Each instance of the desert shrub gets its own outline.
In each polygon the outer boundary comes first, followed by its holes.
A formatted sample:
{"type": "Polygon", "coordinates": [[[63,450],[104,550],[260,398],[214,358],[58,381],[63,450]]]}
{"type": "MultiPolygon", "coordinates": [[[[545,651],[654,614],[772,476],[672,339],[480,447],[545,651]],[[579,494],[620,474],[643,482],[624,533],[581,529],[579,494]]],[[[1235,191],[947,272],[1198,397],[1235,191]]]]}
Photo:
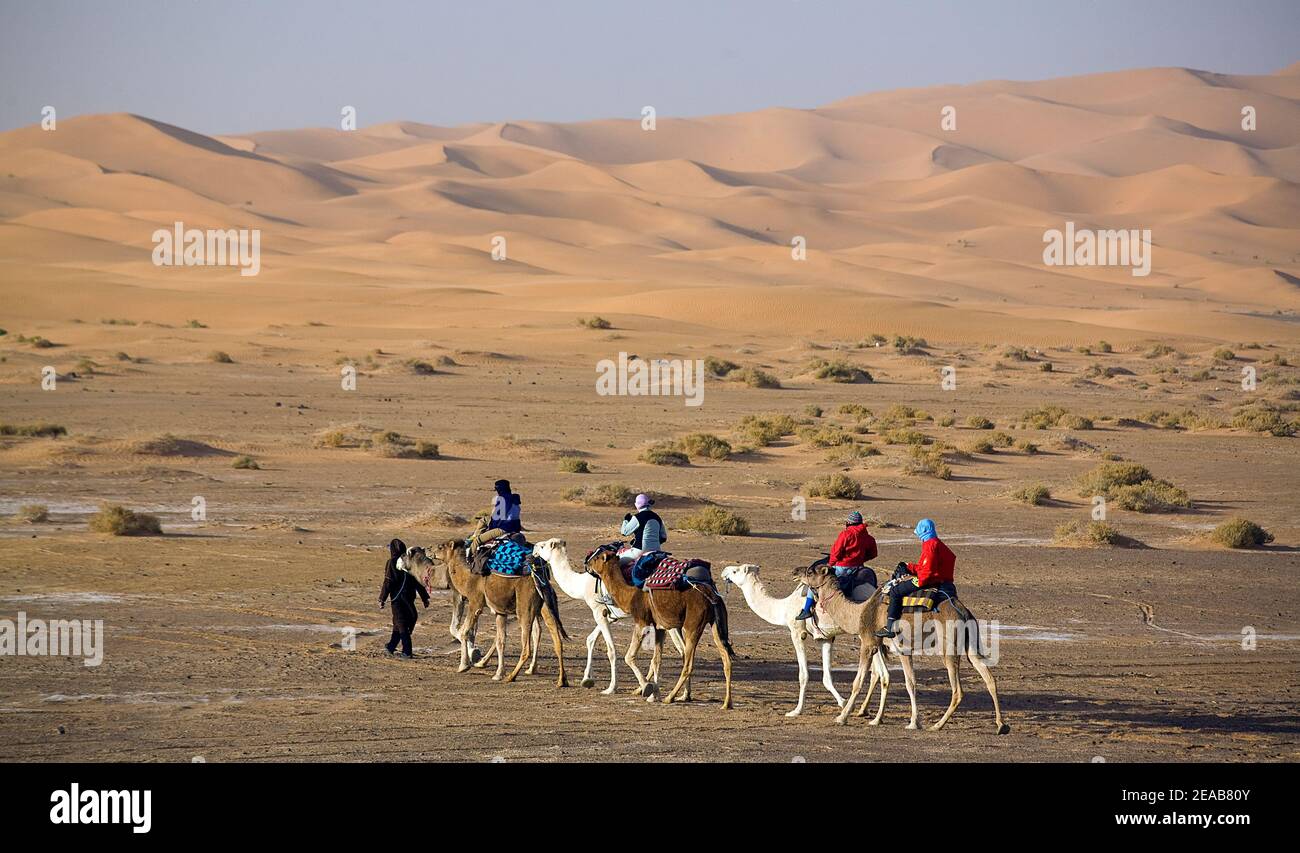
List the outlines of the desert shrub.
{"type": "Polygon", "coordinates": [[[995,448],[993,442],[987,438],[977,438],[969,442],[964,446],[964,450],[968,453],[973,454],[990,454],[995,452],[995,448]]]}
{"type": "Polygon", "coordinates": [[[209,328],[205,324],[196,319],[190,319],[185,324],[185,328],[204,329],[209,328]]]}
{"type": "Polygon", "coordinates": [[[1214,350],[1211,357],[1216,361],[1223,362],[1231,361],[1236,358],[1236,354],[1231,350],[1225,347],[1221,347],[1214,350]]]}
{"type": "Polygon", "coordinates": [[[437,371],[433,364],[425,360],[414,358],[405,360],[402,364],[412,374],[419,375],[435,375],[437,371]]]}
{"type": "Polygon", "coordinates": [[[217,363],[230,364],[235,363],[233,359],[228,353],[218,350],[209,353],[208,358],[211,362],[217,363]]]}
{"type": "Polygon", "coordinates": [[[1042,372],[1053,372],[1054,368],[1052,362],[1044,362],[1039,365],[1039,370],[1042,372]]]}
{"type": "Polygon", "coordinates": [[[1062,524],[1055,529],[1054,537],[1056,541],[1065,544],[1080,544],[1098,546],[1113,546],[1123,544],[1127,541],[1113,526],[1101,521],[1092,521],[1085,523],[1077,521],[1070,521],[1062,524]]]}
{"type": "Polygon", "coordinates": [[[854,403],[847,403],[841,405],[837,410],[839,414],[848,416],[860,421],[873,417],[873,411],[860,404],[854,403]]]}
{"type": "Polygon", "coordinates": [[[119,505],[112,505],[106,503],[88,520],[91,531],[119,536],[144,535],[162,535],[161,525],[157,517],[143,513],[134,512],[119,505]]]}
{"type": "Polygon", "coordinates": [[[741,421],[738,427],[739,432],[758,446],[767,446],[785,436],[792,435],[796,432],[797,424],[794,418],[788,415],[778,414],[769,415],[747,415],[741,421]]]}
{"type": "Polygon", "coordinates": [[[1177,351],[1172,347],[1165,344],[1155,344],[1144,353],[1144,357],[1148,359],[1154,359],[1174,354],[1177,351]]]}
{"type": "Polygon", "coordinates": [[[829,448],[853,443],[853,436],[840,427],[833,424],[829,424],[821,427],[802,427],[797,430],[799,438],[813,447],[822,448],[829,448]]]}
{"type": "Polygon", "coordinates": [[[905,355],[927,355],[925,351],[929,346],[924,338],[910,336],[896,335],[893,339],[892,343],[894,347],[899,353],[905,355]]]}
{"type": "Polygon", "coordinates": [[[882,455],[880,450],[869,444],[859,444],[855,443],[832,448],[825,454],[825,459],[829,464],[838,465],[849,465],[866,458],[882,455]]]}
{"type": "Polygon", "coordinates": [[[1238,517],[1234,517],[1217,526],[1210,534],[1211,540],[1225,547],[1232,548],[1247,548],[1258,547],[1275,541],[1273,535],[1252,521],[1238,517]]]}
{"type": "Polygon", "coordinates": [[[809,404],[803,409],[806,416],[813,418],[819,418],[823,417],[824,411],[820,406],[813,404],[809,404]]]}
{"type": "Polygon", "coordinates": [[[1013,437],[1003,432],[1000,431],[990,434],[989,439],[995,447],[1004,448],[1010,448],[1014,443],[1013,437]]]}
{"type": "Polygon", "coordinates": [[[951,415],[943,415],[937,421],[937,425],[941,427],[952,427],[955,423],[955,416],[951,415]]]}
{"type": "Polygon", "coordinates": [[[740,365],[728,360],[718,358],[711,356],[707,356],[704,360],[705,369],[708,374],[719,378],[724,377],[740,368],[740,365]]]}
{"type": "Polygon", "coordinates": [[[1241,408],[1234,414],[1231,423],[1234,428],[1248,430],[1256,432],[1267,432],[1274,436],[1283,437],[1294,436],[1297,430],[1297,424],[1284,418],[1276,408],[1266,405],[1256,405],[1241,408]]]}
{"type": "Polygon", "coordinates": [[[975,429],[992,429],[996,426],[993,421],[985,417],[972,415],[966,419],[966,426],[975,429]]]}
{"type": "Polygon", "coordinates": [[[828,361],[821,359],[814,359],[808,366],[816,379],[823,379],[839,383],[873,382],[873,378],[868,371],[843,361],[828,361]]]}
{"type": "Polygon", "coordinates": [[[1060,406],[1048,405],[1025,411],[1021,416],[1020,425],[1025,428],[1046,429],[1057,425],[1061,418],[1067,414],[1066,410],[1060,406]]]}
{"type": "Polygon", "coordinates": [[[1214,379],[1214,375],[1209,369],[1203,369],[1188,375],[1188,378],[1193,381],[1209,381],[1214,379]]]}
{"type": "Polygon", "coordinates": [[[1090,430],[1094,429],[1094,423],[1092,419],[1084,416],[1066,413],[1058,422],[1058,425],[1067,429],[1080,430],[1090,430]]]}
{"type": "Polygon", "coordinates": [[[461,365],[450,356],[444,354],[440,354],[434,360],[435,366],[446,367],[460,367],[461,365]]]}
{"type": "Polygon", "coordinates": [[[49,512],[47,506],[38,504],[29,504],[20,506],[17,516],[21,521],[29,524],[44,523],[49,522],[49,512]]]}
{"type": "Polygon", "coordinates": [[[836,499],[860,499],[863,495],[861,484],[857,481],[841,473],[833,473],[820,476],[804,484],[803,491],[808,497],[818,497],[836,499]]]}
{"type": "Polygon", "coordinates": [[[744,536],[750,532],[750,526],[747,520],[723,508],[714,506],[705,506],[681,519],[677,523],[677,527],[705,534],[733,536],[744,536]]]}
{"type": "Polygon", "coordinates": [[[897,404],[892,406],[881,415],[877,423],[881,429],[910,426],[921,420],[932,420],[931,416],[927,412],[907,405],[897,404]]]}
{"type": "Polygon", "coordinates": [[[1017,449],[1028,455],[1038,454],[1039,450],[1039,446],[1027,439],[1022,439],[1015,444],[1017,449]]]}
{"type": "Polygon", "coordinates": [[[1114,490],[1113,502],[1122,509],[1144,513],[1159,512],[1167,512],[1191,507],[1191,502],[1186,492],[1165,481],[1153,481],[1145,483],[1118,487],[1114,490]]]}
{"type": "Polygon", "coordinates": [[[603,330],[612,328],[612,324],[605,318],[598,316],[594,316],[586,318],[580,318],[576,321],[579,325],[590,329],[603,330]]]}
{"type": "Polygon", "coordinates": [[[1016,501],[1036,506],[1044,505],[1052,498],[1049,488],[1041,483],[1022,487],[1014,491],[1011,496],[1016,501]]]}
{"type": "Polygon", "coordinates": [[[366,444],[376,454],[387,458],[408,459],[435,459],[440,457],[439,446],[435,443],[409,438],[395,431],[375,431],[366,444]]]}
{"type": "Polygon", "coordinates": [[[679,440],[679,448],[690,457],[697,458],[708,458],[718,460],[726,460],[733,450],[729,442],[715,435],[706,433],[692,433],[679,440]]]}
{"type": "Polygon", "coordinates": [[[66,428],[60,425],[43,422],[28,424],[18,424],[0,423],[0,436],[37,437],[44,437],[57,438],[67,434],[66,428]]]}
{"type": "Polygon", "coordinates": [[[563,456],[558,459],[559,466],[559,470],[564,473],[579,473],[583,474],[590,473],[590,468],[588,464],[585,460],[576,457],[568,456],[563,456]]]}
{"type": "Polygon", "coordinates": [[[236,458],[232,463],[232,467],[236,469],[253,470],[259,470],[260,466],[255,459],[250,456],[244,455],[236,458]]]}
{"type": "Polygon", "coordinates": [[[868,337],[858,344],[859,348],[868,347],[874,347],[887,342],[888,340],[884,335],[877,333],[871,333],[868,337]]]}
{"type": "Polygon", "coordinates": [[[731,373],[727,378],[743,383],[749,387],[769,389],[776,389],[782,387],[779,379],[775,376],[758,368],[747,367],[731,373]]]}
{"type": "Polygon", "coordinates": [[[928,448],[918,445],[913,445],[910,449],[903,468],[905,474],[917,476],[924,475],[943,480],[949,480],[952,476],[952,471],[942,452],[936,448],[928,448]]]}
{"type": "Polygon", "coordinates": [[[935,440],[918,429],[889,429],[884,432],[882,437],[888,445],[927,445],[935,440]]]}
{"type": "Polygon", "coordinates": [[[1007,348],[1003,351],[1002,356],[1018,362],[1028,362],[1033,360],[1032,354],[1027,350],[1021,347],[1012,346],[1007,348]]]}
{"type": "Polygon", "coordinates": [[[1103,495],[1109,498],[1114,494],[1114,490],[1120,487],[1149,482],[1154,479],[1150,471],[1143,465],[1131,463],[1103,463],[1081,477],[1079,481],[1080,494],[1084,496],[1103,495]]]}
{"type": "Polygon", "coordinates": [[[1113,353],[1113,348],[1111,344],[1103,340],[1098,342],[1095,350],[1102,353],[1113,353]]]}
{"type": "Polygon", "coordinates": [[[640,460],[650,464],[666,466],[681,466],[689,464],[689,457],[672,443],[664,442],[647,447],[639,456],[640,460]]]}
{"type": "Polygon", "coordinates": [[[621,484],[605,483],[592,488],[584,487],[576,487],[565,492],[562,497],[567,501],[580,503],[590,506],[631,506],[637,494],[628,487],[621,484]]]}

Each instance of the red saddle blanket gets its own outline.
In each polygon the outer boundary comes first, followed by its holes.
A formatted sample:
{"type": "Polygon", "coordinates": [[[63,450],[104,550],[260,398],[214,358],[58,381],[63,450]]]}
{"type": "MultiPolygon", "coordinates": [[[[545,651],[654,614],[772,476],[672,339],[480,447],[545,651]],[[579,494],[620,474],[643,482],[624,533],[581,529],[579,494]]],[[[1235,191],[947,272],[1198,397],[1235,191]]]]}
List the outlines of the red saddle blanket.
{"type": "MultiPolygon", "coordinates": [[[[645,589],[680,589],[683,585],[683,579],[687,572],[693,569],[702,569],[705,574],[710,570],[710,564],[699,559],[681,560],[671,557],[664,557],[652,574],[645,580],[645,589]]],[[[692,577],[701,573],[697,571],[692,577]]]]}

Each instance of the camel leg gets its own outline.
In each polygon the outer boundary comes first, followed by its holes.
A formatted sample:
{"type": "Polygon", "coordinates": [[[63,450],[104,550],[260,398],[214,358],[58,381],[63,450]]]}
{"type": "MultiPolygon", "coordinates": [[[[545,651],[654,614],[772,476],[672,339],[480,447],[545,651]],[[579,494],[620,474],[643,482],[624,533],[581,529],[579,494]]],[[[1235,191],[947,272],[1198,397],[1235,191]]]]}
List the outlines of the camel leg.
{"type": "Polygon", "coordinates": [[[482,608],[478,608],[458,625],[459,633],[458,637],[462,646],[461,660],[457,672],[464,672],[474,665],[484,660],[483,655],[477,649],[474,643],[475,627],[481,615],[482,608]],[[479,652],[476,660],[475,652],[479,652]]]}
{"type": "Polygon", "coordinates": [[[494,682],[502,680],[504,669],[505,639],[505,634],[507,626],[507,618],[505,614],[498,614],[496,617],[496,636],[493,649],[489,651],[489,658],[494,651],[496,651],[498,662],[496,671],[493,677],[494,682]]]}
{"type": "Polygon", "coordinates": [[[832,672],[833,640],[821,642],[822,652],[822,683],[835,699],[838,706],[842,708],[845,703],[844,697],[837,691],[834,685],[832,672]]]}
{"type": "Polygon", "coordinates": [[[911,730],[918,729],[918,713],[915,690],[915,677],[910,654],[904,654],[900,656],[911,707],[911,715],[910,722],[905,728],[911,730]]]}
{"type": "Polygon", "coordinates": [[[642,625],[634,625],[631,640],[623,660],[632,671],[638,682],[638,687],[634,692],[640,695],[648,695],[647,687],[649,683],[635,663],[636,655],[642,641],[642,625]]]}
{"type": "Polygon", "coordinates": [[[580,683],[582,687],[587,688],[594,686],[594,679],[592,678],[593,658],[595,645],[597,640],[602,635],[602,630],[597,616],[598,621],[596,626],[586,638],[587,657],[584,672],[580,683]]]}
{"type": "MultiPolygon", "coordinates": [[[[669,633],[672,640],[679,653],[685,658],[685,645],[682,636],[682,629],[671,629],[669,633]]],[[[688,678],[685,689],[684,701],[691,701],[691,684],[688,678]]]]}
{"type": "Polygon", "coordinates": [[[870,644],[864,639],[860,639],[859,666],[848,698],[840,713],[835,720],[837,724],[844,725],[860,691],[869,664],[871,651],[870,644]]]}
{"type": "MultiPolygon", "coordinates": [[[[543,603],[541,610],[542,619],[546,624],[553,642],[553,647],[556,655],[558,668],[557,687],[568,687],[564,664],[562,641],[559,631],[559,625],[550,611],[543,603]]],[[[534,648],[534,661],[536,652],[534,648]]],[[[534,643],[538,643],[535,638],[534,643]]]]}
{"type": "Polygon", "coordinates": [[[870,676],[866,693],[855,715],[858,717],[864,717],[872,695],[879,680],[879,672],[876,663],[878,655],[874,652],[871,659],[870,676]]]}
{"type": "Polygon", "coordinates": [[[991,696],[995,714],[995,722],[998,734],[1008,734],[1011,728],[1003,722],[995,681],[983,657],[973,648],[968,648],[967,654],[970,661],[983,680],[991,696]]]}
{"type": "Polygon", "coordinates": [[[881,683],[881,690],[878,708],[875,716],[867,725],[879,725],[882,717],[890,681],[887,663],[885,659],[885,650],[883,645],[878,651],[873,664],[879,666],[878,676],[881,683]]]}
{"type": "Polygon", "coordinates": [[[521,650],[519,660],[505,681],[509,683],[514,681],[526,664],[532,653],[533,626],[537,617],[536,612],[526,606],[521,606],[516,599],[516,612],[520,628],[521,650]]]}
{"type": "MultiPolygon", "coordinates": [[[[722,662],[726,686],[722,710],[733,709],[732,696],[732,657],[722,641],[720,630],[715,622],[713,628],[714,643],[719,652],[722,662]]],[[[805,656],[804,660],[803,687],[806,688],[807,675],[806,670],[807,664],[805,656]]],[[[802,652],[804,647],[800,641],[796,647],[802,652]]]]}
{"type": "Polygon", "coordinates": [[[536,673],[537,657],[540,646],[540,641],[541,622],[535,621],[531,632],[532,646],[532,653],[529,665],[524,674],[532,675],[536,673]]]}
{"type": "Polygon", "coordinates": [[[604,608],[602,607],[602,613],[597,618],[597,629],[603,636],[611,671],[611,677],[609,687],[601,693],[607,695],[615,694],[617,676],[615,644],[612,635],[608,618],[604,616],[604,608]]]}
{"type": "Polygon", "coordinates": [[[871,674],[866,695],[863,700],[857,712],[856,716],[862,717],[866,715],[866,711],[875,688],[878,683],[882,684],[882,702],[889,683],[889,675],[883,659],[884,655],[883,647],[877,646],[872,658],[871,667],[871,674]]]}
{"type": "Polygon", "coordinates": [[[692,672],[695,654],[700,633],[703,626],[698,626],[691,633],[685,635],[685,646],[682,669],[680,676],[670,693],[664,697],[663,702],[669,704],[676,700],[677,696],[683,692],[692,672]]]}
{"type": "Polygon", "coordinates": [[[662,655],[664,634],[663,630],[656,627],[651,629],[651,634],[653,641],[652,661],[647,676],[649,683],[649,689],[645,694],[647,701],[652,702],[657,694],[660,677],[659,673],[662,665],[662,655]]]}
{"type": "Polygon", "coordinates": [[[808,664],[806,652],[802,638],[802,629],[791,626],[790,631],[798,668],[798,674],[799,692],[797,705],[793,710],[786,713],[785,717],[798,717],[803,710],[808,682],[808,664]]]}
{"type": "Polygon", "coordinates": [[[963,698],[958,667],[958,659],[955,654],[945,651],[944,656],[944,664],[948,674],[951,691],[950,705],[946,711],[936,723],[929,727],[931,731],[939,731],[950,718],[963,698]]]}

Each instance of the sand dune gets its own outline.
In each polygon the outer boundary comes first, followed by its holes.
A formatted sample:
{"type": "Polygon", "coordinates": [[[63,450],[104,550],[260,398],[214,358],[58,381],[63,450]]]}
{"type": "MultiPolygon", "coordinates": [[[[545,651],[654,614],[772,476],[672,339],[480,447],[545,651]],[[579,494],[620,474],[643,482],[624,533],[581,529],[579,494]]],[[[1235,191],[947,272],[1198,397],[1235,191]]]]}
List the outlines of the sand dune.
{"type": "Polygon", "coordinates": [[[123,114],[68,118],[52,133],[33,126],[0,135],[0,288],[19,321],[54,320],[47,303],[16,298],[35,283],[53,280],[91,293],[110,277],[149,297],[116,313],[148,314],[201,281],[216,300],[237,289],[248,315],[270,324],[317,311],[310,288],[296,306],[279,289],[319,281],[336,299],[348,286],[371,288],[408,283],[520,293],[539,276],[584,282],[564,296],[564,310],[599,310],[796,335],[853,325],[866,315],[879,330],[935,326],[960,339],[1048,334],[1068,340],[1072,321],[1084,339],[1099,326],[1133,331],[1294,340],[1300,294],[1300,73],[1296,65],[1267,76],[1234,76],[1180,68],[1155,68],[1034,82],[1000,81],[866,94],[810,110],[776,109],[693,119],[659,118],[655,131],[642,130],[639,117],[571,123],[515,121],[447,128],[401,121],[348,132],[319,128],[209,137],[150,118],[123,114]],[[150,234],[179,220],[192,227],[261,228],[263,260],[258,289],[229,270],[152,266],[150,234]],[[1043,232],[1068,222],[1090,229],[1150,229],[1154,245],[1151,275],[1142,279],[1116,268],[1048,267],[1042,262],[1043,232]],[[1244,105],[1257,109],[1257,131],[1240,126],[1244,105]],[[957,129],[941,129],[940,110],[955,107],[957,129]],[[507,259],[492,260],[492,239],[507,239],[507,259]],[[654,301],[634,297],[647,285],[666,294],[654,301]],[[807,260],[791,258],[795,238],[806,242],[807,260]]]}

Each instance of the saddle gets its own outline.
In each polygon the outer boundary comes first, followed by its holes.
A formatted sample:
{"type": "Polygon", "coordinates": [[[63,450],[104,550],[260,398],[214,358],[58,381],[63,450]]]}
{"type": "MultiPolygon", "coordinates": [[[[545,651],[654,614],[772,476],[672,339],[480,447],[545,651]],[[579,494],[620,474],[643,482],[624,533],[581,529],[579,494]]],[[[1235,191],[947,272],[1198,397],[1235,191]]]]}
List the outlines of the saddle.
{"type": "Polygon", "coordinates": [[[700,559],[681,560],[665,555],[660,558],[654,571],[646,578],[644,588],[651,590],[673,589],[682,590],[697,584],[702,584],[717,589],[711,574],[711,564],[700,559]]]}
{"type": "Polygon", "coordinates": [[[905,612],[927,613],[935,610],[946,601],[951,601],[961,612],[966,610],[957,599],[955,586],[949,582],[936,587],[929,587],[920,589],[903,597],[901,603],[905,612]]]}
{"type": "Polygon", "coordinates": [[[530,544],[518,542],[511,538],[502,538],[490,543],[490,547],[483,549],[482,556],[475,554],[476,561],[481,559],[486,569],[482,574],[494,574],[512,577],[521,577],[530,573],[532,564],[533,549],[530,544]]]}
{"type": "Polygon", "coordinates": [[[840,588],[851,601],[858,603],[864,602],[876,592],[878,585],[876,571],[867,565],[857,569],[849,575],[837,579],[840,583],[840,588]]]}

